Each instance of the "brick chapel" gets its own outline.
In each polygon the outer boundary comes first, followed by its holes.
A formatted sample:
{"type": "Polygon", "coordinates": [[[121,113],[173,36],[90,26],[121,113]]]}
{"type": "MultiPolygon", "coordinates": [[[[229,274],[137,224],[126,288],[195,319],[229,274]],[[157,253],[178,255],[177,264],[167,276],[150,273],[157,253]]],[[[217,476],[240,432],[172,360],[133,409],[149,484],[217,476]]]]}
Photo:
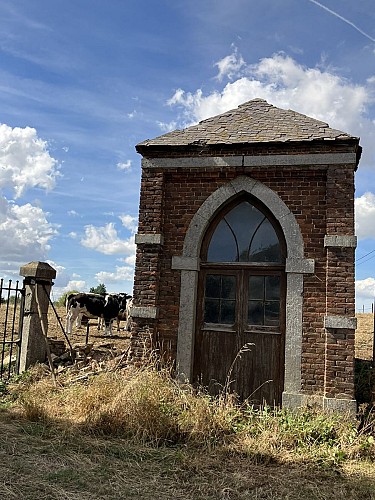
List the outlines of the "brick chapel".
{"type": "Polygon", "coordinates": [[[354,341],[356,325],[354,295],[354,254],[356,243],[354,232],[354,176],[361,154],[359,138],[331,128],[325,123],[293,111],[278,108],[261,99],[254,99],[233,110],[205,120],[196,125],[139,143],[135,148],[143,157],[132,318],[131,355],[133,360],[140,359],[144,345],[149,341],[165,356],[174,361],[179,378],[204,385],[213,395],[226,387],[252,403],[296,408],[312,402],[328,409],[355,411],[354,386],[354,341]]]}

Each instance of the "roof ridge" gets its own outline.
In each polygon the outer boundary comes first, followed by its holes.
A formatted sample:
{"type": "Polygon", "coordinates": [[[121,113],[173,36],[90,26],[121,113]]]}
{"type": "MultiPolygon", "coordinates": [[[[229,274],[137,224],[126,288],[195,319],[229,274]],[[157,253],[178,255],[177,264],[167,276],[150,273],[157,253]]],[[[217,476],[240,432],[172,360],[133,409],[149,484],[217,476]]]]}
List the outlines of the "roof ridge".
{"type": "Polygon", "coordinates": [[[284,142],[295,142],[319,140],[345,140],[358,138],[339,130],[331,128],[327,123],[290,109],[285,109],[277,107],[260,98],[254,98],[239,105],[235,108],[205,119],[182,130],[176,130],[149,140],[141,142],[136,146],[168,146],[172,147],[179,146],[187,147],[194,144],[219,145],[284,142]]]}

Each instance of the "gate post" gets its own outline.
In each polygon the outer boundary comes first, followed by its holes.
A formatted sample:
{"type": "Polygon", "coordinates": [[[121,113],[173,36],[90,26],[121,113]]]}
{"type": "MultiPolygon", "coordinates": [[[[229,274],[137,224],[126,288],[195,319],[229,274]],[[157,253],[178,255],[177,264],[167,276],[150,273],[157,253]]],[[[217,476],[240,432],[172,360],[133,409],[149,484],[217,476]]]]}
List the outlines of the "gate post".
{"type": "Polygon", "coordinates": [[[52,281],[56,276],[56,270],[47,263],[41,262],[30,262],[20,268],[20,275],[24,276],[25,298],[24,316],[22,338],[19,357],[20,355],[19,372],[21,373],[37,362],[44,362],[46,358],[46,345],[38,312],[38,301],[40,306],[42,315],[42,319],[47,329],[48,323],[48,311],[50,290],[53,284],[52,281]],[[44,286],[35,286],[39,284],[44,286]]]}

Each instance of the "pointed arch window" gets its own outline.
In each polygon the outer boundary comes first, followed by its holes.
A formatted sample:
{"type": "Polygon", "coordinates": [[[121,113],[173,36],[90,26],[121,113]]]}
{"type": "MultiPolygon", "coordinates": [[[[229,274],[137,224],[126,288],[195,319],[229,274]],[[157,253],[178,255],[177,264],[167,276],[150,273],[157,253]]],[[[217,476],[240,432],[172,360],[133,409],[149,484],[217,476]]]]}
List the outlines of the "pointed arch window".
{"type": "Polygon", "coordinates": [[[265,207],[256,207],[248,198],[241,200],[220,214],[207,233],[202,249],[202,259],[203,299],[202,310],[203,322],[208,328],[219,324],[237,330],[240,323],[244,329],[258,330],[264,328],[280,332],[284,283],[283,273],[285,268],[285,243],[280,231],[265,207]]]}
{"type": "Polygon", "coordinates": [[[283,255],[279,239],[273,226],[265,214],[259,210],[248,201],[244,201],[237,205],[224,215],[218,223],[213,233],[208,246],[207,255],[207,262],[230,262],[267,263],[282,264],[285,259],[283,255]]]}

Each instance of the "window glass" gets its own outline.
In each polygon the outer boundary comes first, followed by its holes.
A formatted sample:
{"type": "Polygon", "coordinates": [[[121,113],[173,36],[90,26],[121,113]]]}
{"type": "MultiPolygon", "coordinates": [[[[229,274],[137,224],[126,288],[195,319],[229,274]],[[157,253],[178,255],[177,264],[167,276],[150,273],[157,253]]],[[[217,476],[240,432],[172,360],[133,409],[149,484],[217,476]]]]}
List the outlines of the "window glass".
{"type": "Polygon", "coordinates": [[[248,261],[248,251],[250,242],[252,235],[256,232],[257,228],[264,218],[264,215],[257,209],[248,202],[243,202],[232,209],[225,217],[225,218],[234,234],[237,244],[238,249],[238,253],[236,257],[236,261],[244,262],[248,261]]]}
{"type": "Polygon", "coordinates": [[[272,225],[267,219],[264,219],[259,227],[253,236],[249,250],[249,256],[248,260],[254,262],[281,262],[281,251],[278,238],[272,225]]]}
{"type": "Polygon", "coordinates": [[[233,262],[237,261],[238,249],[236,239],[225,219],[222,219],[219,223],[213,235],[209,246],[207,260],[210,262],[233,262]]]}
{"type": "Polygon", "coordinates": [[[220,316],[220,300],[216,299],[210,299],[206,298],[205,302],[204,315],[204,321],[207,323],[218,323],[218,320],[220,316]]]}
{"type": "Polygon", "coordinates": [[[207,257],[207,262],[282,262],[281,249],[277,235],[270,221],[256,208],[248,202],[244,201],[236,206],[231,210],[221,219],[212,235],[208,248],[207,257]]]}
{"type": "Polygon", "coordinates": [[[264,276],[250,276],[249,279],[249,298],[250,300],[259,299],[263,301],[264,297],[264,276]]]}
{"type": "Polygon", "coordinates": [[[249,302],[248,309],[248,324],[255,325],[263,325],[264,323],[264,305],[263,301],[250,300],[249,302]]]}
{"type": "Polygon", "coordinates": [[[280,316],[279,307],[279,301],[275,301],[269,302],[266,301],[264,305],[265,314],[264,315],[264,324],[267,326],[279,326],[279,314],[280,316]]]}
{"type": "Polygon", "coordinates": [[[220,298],[220,292],[221,282],[220,275],[207,275],[206,279],[205,288],[205,296],[209,298],[220,298]]]}
{"type": "Polygon", "coordinates": [[[265,298],[268,300],[279,300],[280,296],[280,276],[266,276],[265,279],[265,298]]]}
{"type": "Polygon", "coordinates": [[[253,325],[261,325],[278,327],[280,323],[280,275],[249,276],[248,303],[248,324],[253,325]]]}
{"type": "Polygon", "coordinates": [[[220,317],[218,322],[220,323],[227,324],[233,324],[235,321],[235,302],[234,300],[228,301],[230,300],[223,300],[221,304],[221,308],[220,317]]]}
{"type": "Polygon", "coordinates": [[[209,274],[206,276],[205,287],[204,318],[204,323],[233,324],[235,321],[236,289],[236,277],[231,275],[225,275],[209,274]]]}

